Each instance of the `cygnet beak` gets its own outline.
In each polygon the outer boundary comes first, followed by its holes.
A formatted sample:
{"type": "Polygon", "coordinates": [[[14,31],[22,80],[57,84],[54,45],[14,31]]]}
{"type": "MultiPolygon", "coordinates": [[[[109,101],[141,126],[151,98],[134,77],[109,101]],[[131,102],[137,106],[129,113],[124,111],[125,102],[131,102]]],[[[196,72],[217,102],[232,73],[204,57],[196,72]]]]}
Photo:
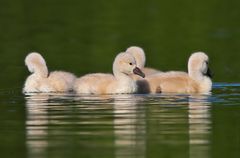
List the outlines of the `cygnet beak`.
{"type": "Polygon", "coordinates": [[[211,79],[213,76],[211,71],[208,67],[206,74],[206,76],[210,77],[211,79]]]}
{"type": "Polygon", "coordinates": [[[140,76],[144,78],[145,76],[145,74],[141,71],[142,70],[137,67],[136,66],[133,70],[133,73],[140,76]]]}

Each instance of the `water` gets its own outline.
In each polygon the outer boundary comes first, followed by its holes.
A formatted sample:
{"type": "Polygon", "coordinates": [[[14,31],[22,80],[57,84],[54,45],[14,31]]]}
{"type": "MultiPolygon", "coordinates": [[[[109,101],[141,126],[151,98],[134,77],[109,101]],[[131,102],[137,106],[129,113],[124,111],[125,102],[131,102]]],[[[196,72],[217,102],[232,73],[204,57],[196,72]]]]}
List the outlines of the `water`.
{"type": "Polygon", "coordinates": [[[238,157],[240,154],[240,139],[239,135],[240,131],[240,84],[215,83],[212,94],[204,95],[163,94],[151,95],[143,95],[137,94],[127,95],[92,95],[80,96],[73,93],[67,94],[34,94],[24,95],[9,91],[1,91],[0,95],[1,99],[0,140],[1,157],[67,157],[112,157],[116,158],[137,157],[143,158],[148,157],[190,157],[194,158],[211,157],[238,157]]]}
{"type": "Polygon", "coordinates": [[[0,0],[0,65],[1,69],[0,78],[0,157],[6,158],[11,157],[29,157],[34,158],[51,157],[55,158],[68,157],[101,157],[105,158],[136,157],[191,157],[195,158],[210,157],[240,157],[240,74],[239,67],[240,49],[239,45],[240,33],[240,1],[220,0],[205,0],[197,1],[183,0],[179,1],[145,0],[116,0],[112,1],[98,0],[70,0],[43,0],[39,1],[21,0],[0,0]],[[186,71],[188,58],[192,52],[201,50],[206,52],[210,58],[210,67],[214,75],[214,85],[212,95],[188,95],[170,94],[148,95],[86,96],[78,96],[74,94],[36,94],[22,95],[21,90],[25,80],[29,73],[24,63],[25,56],[32,51],[39,51],[46,60],[49,70],[64,70],[72,72],[79,76],[92,72],[111,72],[113,60],[116,54],[133,45],[137,45],[145,48],[147,59],[147,65],[164,71],[171,70],[177,70],[186,71]]]}

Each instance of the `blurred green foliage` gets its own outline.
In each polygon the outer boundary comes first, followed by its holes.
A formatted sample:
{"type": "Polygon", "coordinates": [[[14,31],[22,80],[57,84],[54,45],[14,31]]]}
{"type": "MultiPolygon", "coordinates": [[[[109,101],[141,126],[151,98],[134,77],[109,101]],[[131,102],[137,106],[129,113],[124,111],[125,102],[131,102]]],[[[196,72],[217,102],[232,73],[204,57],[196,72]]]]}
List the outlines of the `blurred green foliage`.
{"type": "Polygon", "coordinates": [[[195,51],[204,51],[210,56],[210,66],[214,74],[214,82],[238,82],[240,78],[239,72],[240,40],[240,1],[214,0],[193,1],[189,0],[179,1],[139,0],[116,0],[112,1],[96,0],[91,0],[85,1],[81,0],[43,0],[39,1],[21,0],[0,0],[0,66],[2,67],[1,80],[1,88],[14,87],[22,87],[24,80],[29,73],[24,65],[24,59],[27,54],[32,51],[40,52],[46,60],[50,70],[64,70],[72,72],[79,76],[91,72],[111,72],[113,59],[117,53],[126,50],[127,47],[134,45],[143,47],[146,52],[147,60],[147,66],[157,68],[164,71],[171,70],[180,70],[187,71],[187,61],[190,54],[195,51]]]}

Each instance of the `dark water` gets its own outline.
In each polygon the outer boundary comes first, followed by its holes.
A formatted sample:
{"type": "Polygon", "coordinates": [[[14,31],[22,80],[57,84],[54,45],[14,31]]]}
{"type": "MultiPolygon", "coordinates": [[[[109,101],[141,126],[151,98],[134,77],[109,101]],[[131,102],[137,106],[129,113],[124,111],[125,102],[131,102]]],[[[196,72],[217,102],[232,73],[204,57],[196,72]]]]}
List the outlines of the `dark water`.
{"type": "Polygon", "coordinates": [[[80,96],[73,94],[34,94],[24,95],[8,91],[1,91],[0,95],[1,99],[0,132],[0,141],[1,157],[55,157],[59,158],[64,157],[113,157],[117,158],[122,157],[189,157],[193,158],[222,157],[239,157],[240,153],[240,139],[239,135],[240,131],[240,84],[235,84],[215,83],[212,94],[206,95],[161,94],[157,95],[128,95],[80,96]]]}
{"type": "Polygon", "coordinates": [[[200,158],[211,157],[240,157],[240,86],[239,82],[240,78],[239,62],[240,56],[240,1],[226,0],[206,0],[198,1],[184,0],[178,1],[146,0],[115,0],[111,1],[99,0],[50,0],[33,1],[29,0],[0,0],[0,65],[1,69],[0,78],[0,157],[6,158],[11,157],[35,157],[39,158],[46,157],[85,157],[109,158],[114,157],[184,157],[200,158]],[[24,58],[30,51],[38,51],[44,56],[50,70],[64,70],[72,72],[79,76],[91,72],[110,72],[113,60],[117,53],[123,51],[131,45],[138,45],[145,49],[147,57],[147,65],[162,70],[186,70],[187,59],[192,52],[201,50],[206,52],[210,58],[210,66],[214,74],[214,87],[211,95],[182,95],[176,94],[142,95],[92,96],[77,96],[73,94],[42,94],[22,95],[21,91],[24,81],[29,74],[24,64],[24,58]]]}

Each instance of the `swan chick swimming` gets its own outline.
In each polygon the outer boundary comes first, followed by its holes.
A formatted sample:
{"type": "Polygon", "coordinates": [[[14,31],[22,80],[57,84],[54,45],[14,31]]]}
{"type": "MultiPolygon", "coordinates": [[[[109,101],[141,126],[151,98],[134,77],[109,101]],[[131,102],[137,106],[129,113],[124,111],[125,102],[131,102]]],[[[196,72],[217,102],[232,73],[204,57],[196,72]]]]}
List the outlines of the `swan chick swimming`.
{"type": "Polygon", "coordinates": [[[24,93],[29,92],[64,92],[72,90],[73,86],[73,84],[76,78],[74,74],[68,72],[60,71],[54,71],[50,73],[49,74],[48,69],[46,63],[44,59],[40,54],[36,52],[32,52],[27,55],[25,59],[25,64],[28,68],[28,69],[32,74],[28,76],[25,82],[23,90],[24,93]]]}
{"type": "Polygon", "coordinates": [[[130,46],[132,47],[127,48],[126,52],[129,53],[135,58],[137,66],[138,67],[141,69],[146,76],[158,73],[162,72],[161,71],[153,68],[145,67],[146,59],[145,53],[143,49],[139,47],[135,46],[130,46]]]}
{"type": "Polygon", "coordinates": [[[188,73],[176,71],[172,71],[158,74],[146,77],[145,80],[140,80],[137,82],[139,86],[139,92],[142,93],[159,93],[163,92],[176,93],[206,93],[210,92],[212,88],[211,73],[209,68],[208,65],[209,58],[208,57],[205,53],[201,52],[196,52],[191,55],[188,62],[188,73]]]}
{"type": "Polygon", "coordinates": [[[125,53],[119,53],[115,58],[114,62],[113,63],[113,74],[98,73],[88,74],[77,79],[76,80],[74,85],[74,89],[77,93],[92,94],[110,94],[131,93],[135,93],[137,90],[137,86],[136,81],[135,81],[129,76],[132,74],[136,74],[142,77],[145,77],[144,73],[136,66],[136,62],[134,58],[131,54],[125,53]]]}

